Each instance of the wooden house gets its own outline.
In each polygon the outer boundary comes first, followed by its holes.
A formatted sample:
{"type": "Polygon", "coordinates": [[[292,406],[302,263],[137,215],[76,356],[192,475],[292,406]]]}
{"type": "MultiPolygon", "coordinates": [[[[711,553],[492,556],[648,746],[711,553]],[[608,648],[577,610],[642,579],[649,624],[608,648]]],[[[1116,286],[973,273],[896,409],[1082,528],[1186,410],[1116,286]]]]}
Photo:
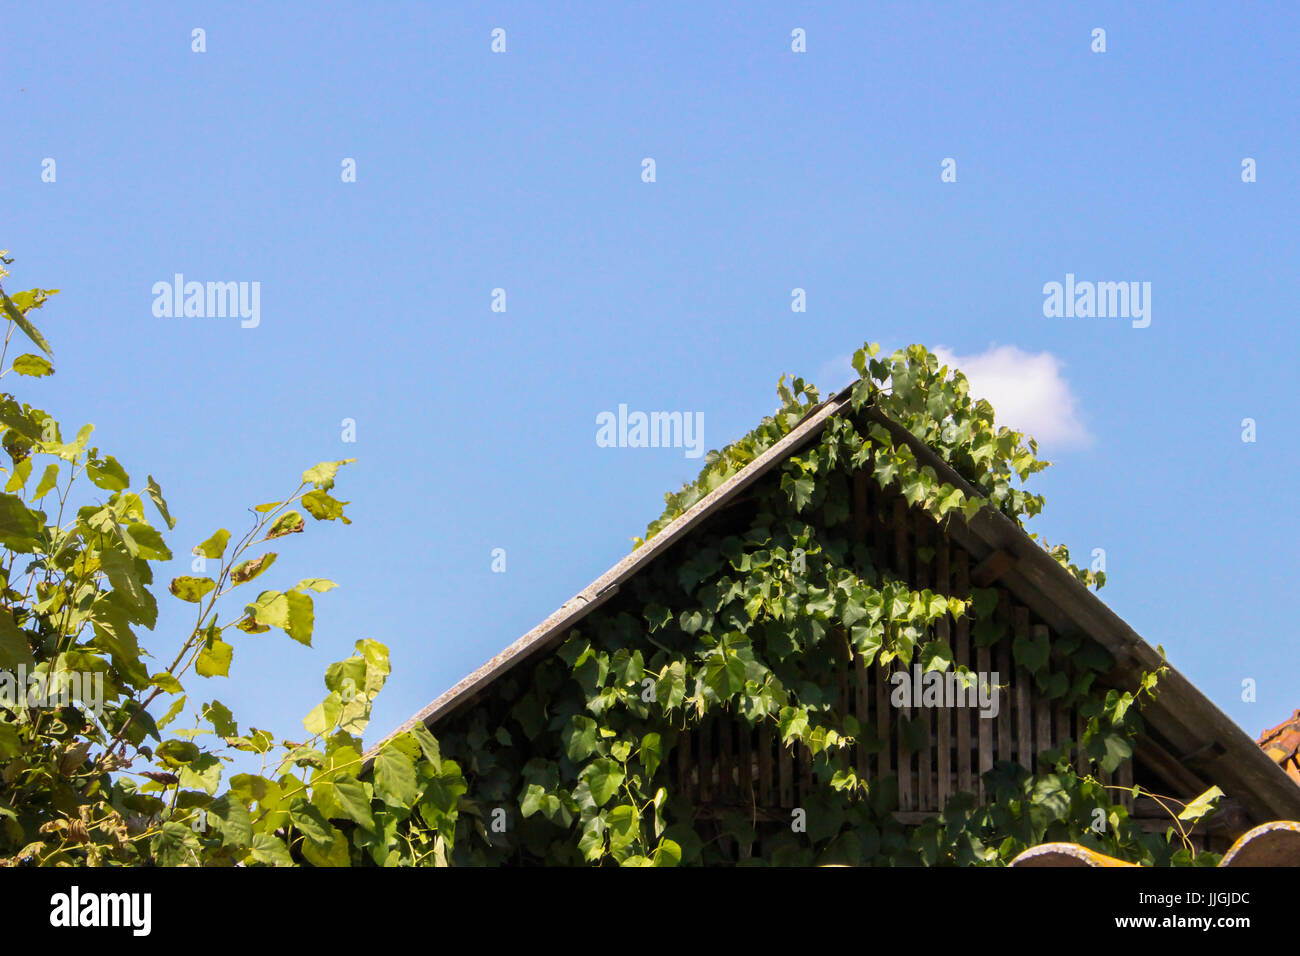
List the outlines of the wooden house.
{"type": "MultiPolygon", "coordinates": [[[[861,473],[850,478],[853,532],[892,575],[940,594],[963,596],[973,587],[997,589],[997,614],[1009,636],[990,646],[978,646],[965,619],[936,624],[960,663],[977,672],[1000,674],[1001,704],[995,717],[983,718],[971,707],[895,707],[890,699],[894,686],[882,667],[843,656],[824,673],[824,687],[833,692],[835,713],[852,716],[871,736],[851,757],[858,777],[869,783],[896,780],[895,820],[916,827],[940,813],[954,793],[965,791],[987,800],[982,776],[1004,761],[1033,771],[1039,755],[1073,745],[1072,761],[1082,768],[1082,716],[1042,693],[1011,654],[1013,639],[1045,636],[1051,647],[1063,641],[1093,640],[1114,662],[1102,679],[1109,688],[1133,689],[1142,673],[1163,665],[1163,657],[1018,525],[990,507],[968,521],[937,522],[861,473]]],[[[422,723],[442,740],[464,732],[475,714],[488,714],[487,726],[521,736],[508,717],[529,670],[596,615],[644,614],[634,582],[657,563],[684,564],[701,538],[750,522],[753,494],[765,482],[779,481],[781,464],[811,445],[836,416],[872,415],[944,481],[975,495],[974,489],[942,457],[869,407],[853,413],[847,389],[812,409],[789,433],[507,648],[433,701],[395,733],[422,723]]],[[[1160,679],[1158,694],[1141,711],[1145,726],[1132,754],[1104,782],[1188,801],[1215,785],[1225,792],[1221,808],[1194,838],[1196,847],[1222,852],[1242,833],[1269,820],[1300,819],[1300,788],[1256,743],[1172,666],[1160,679]]],[[[739,815],[753,823],[752,840],[723,839],[727,852],[715,862],[763,856],[766,837],[784,827],[816,788],[810,756],[800,745],[783,746],[775,725],[726,713],[674,732],[663,762],[676,807],[706,842],[723,820],[739,815]]],[[[1171,824],[1170,813],[1153,800],[1116,789],[1118,799],[1144,828],[1162,834],[1171,824]]],[[[523,789],[517,778],[503,791],[511,797],[523,789]]],[[[469,772],[471,798],[475,798],[474,774],[469,772]]]]}

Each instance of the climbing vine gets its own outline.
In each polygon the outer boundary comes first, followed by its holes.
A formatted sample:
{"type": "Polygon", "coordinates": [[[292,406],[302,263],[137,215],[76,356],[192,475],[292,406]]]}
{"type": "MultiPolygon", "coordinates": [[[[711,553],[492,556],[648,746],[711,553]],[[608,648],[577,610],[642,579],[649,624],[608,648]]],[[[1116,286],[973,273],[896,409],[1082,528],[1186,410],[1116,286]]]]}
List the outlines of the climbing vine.
{"type": "MultiPolygon", "coordinates": [[[[865,468],[883,491],[897,494],[944,526],[993,507],[1023,527],[1044,505],[1023,483],[1046,466],[1031,438],[995,424],[990,404],[972,399],[966,379],[919,345],[884,359],[868,344],[853,357],[861,379],[851,392],[850,413],[832,415],[814,444],[783,462],[777,479],[760,481],[741,519],[707,525],[623,584],[623,593],[587,617],[554,653],[526,671],[508,676],[466,716],[439,726],[443,752],[460,761],[468,786],[454,857],[460,863],[538,862],[643,865],[728,862],[717,836],[753,841],[759,821],[740,812],[724,819],[712,838],[702,837],[689,802],[676,795],[668,768],[677,742],[708,717],[720,714],[774,729],[784,743],[807,748],[818,788],[805,805],[806,830],[768,833],[762,847],[769,863],[998,864],[1043,840],[1071,840],[1137,863],[1192,863],[1191,844],[1145,833],[1131,821],[1114,788],[1070,766],[1067,741],[1031,771],[1002,762],[985,776],[986,803],[969,793],[955,794],[939,817],[907,828],[892,816],[898,805],[896,781],[859,778],[850,754],[874,739],[875,730],[836,710],[834,691],[824,686],[843,645],[864,665],[965,671],[935,625],[967,618],[977,648],[1012,639],[993,588],[975,588],[964,598],[915,587],[885,570],[885,563],[852,533],[850,475],[865,468]],[[887,421],[929,446],[962,477],[974,494],[941,480],[887,421]]],[[[1141,701],[1156,692],[1158,673],[1145,674],[1134,691],[1104,688],[1097,682],[1115,663],[1101,645],[1078,636],[1020,636],[1011,643],[1014,660],[1053,704],[1078,707],[1087,722],[1081,745],[1093,769],[1108,774],[1131,757],[1141,701]]],[[[740,440],[708,456],[697,480],[666,496],[665,511],[634,544],[639,547],[791,431],[820,402],[817,389],[797,378],[777,385],[782,407],[740,440]]],[[[1084,584],[1100,588],[1105,577],[1070,566],[1068,551],[1058,546],[1050,552],[1084,584]]]]}

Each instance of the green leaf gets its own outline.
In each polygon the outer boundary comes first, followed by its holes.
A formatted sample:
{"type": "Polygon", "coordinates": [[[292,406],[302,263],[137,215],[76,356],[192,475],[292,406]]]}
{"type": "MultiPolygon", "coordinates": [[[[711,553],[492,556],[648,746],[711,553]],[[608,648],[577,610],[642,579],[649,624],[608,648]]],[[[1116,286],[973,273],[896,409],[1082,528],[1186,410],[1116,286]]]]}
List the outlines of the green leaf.
{"type": "Polygon", "coordinates": [[[801,737],[808,730],[808,722],[807,713],[801,709],[789,706],[781,708],[778,720],[783,742],[787,742],[801,737]]]}
{"type": "Polygon", "coordinates": [[[216,583],[213,579],[206,577],[183,576],[173,579],[169,587],[169,591],[178,598],[189,603],[199,603],[205,595],[212,591],[216,587],[216,583]]]}
{"type": "Polygon", "coordinates": [[[233,737],[238,736],[238,727],[229,708],[217,699],[201,707],[203,717],[211,724],[215,733],[221,737],[233,737]]]}
{"type": "Polygon", "coordinates": [[[222,772],[222,762],[215,754],[205,752],[198,755],[195,759],[179,769],[180,786],[184,788],[200,788],[210,795],[215,794],[222,772]]]}
{"type": "Polygon", "coordinates": [[[294,799],[290,805],[289,814],[290,821],[303,833],[307,840],[319,847],[328,848],[332,845],[335,831],[317,808],[300,797],[294,799]]]}
{"type": "Polygon", "coordinates": [[[23,743],[16,726],[6,722],[0,722],[0,759],[9,760],[23,751],[23,743]]]}
{"type": "Polygon", "coordinates": [[[45,358],[31,354],[23,354],[14,359],[13,371],[21,375],[32,377],[42,377],[52,375],[54,371],[52,364],[45,358]]]}
{"type": "Polygon", "coordinates": [[[1196,822],[1216,809],[1216,801],[1225,794],[1219,787],[1215,786],[1196,797],[1192,802],[1187,804],[1183,811],[1177,815],[1180,820],[1196,822]]]}
{"type": "Polygon", "coordinates": [[[419,744],[425,759],[437,770],[442,761],[439,743],[433,735],[423,723],[417,723],[410,732],[419,744]]]}
{"type": "Polygon", "coordinates": [[[159,531],[146,523],[137,521],[130,524],[127,529],[127,534],[136,546],[138,556],[147,560],[167,561],[172,559],[172,554],[162,537],[159,531]]]}
{"type": "Polygon", "coordinates": [[[640,759],[646,770],[647,777],[653,777],[662,760],[662,743],[660,733],[649,733],[643,737],[640,746],[640,759]]]}
{"type": "Polygon", "coordinates": [[[635,841],[639,834],[639,818],[634,807],[626,804],[620,804],[609,811],[606,815],[606,824],[610,839],[610,850],[612,854],[619,854],[635,841]]]}
{"type": "Polygon", "coordinates": [[[304,494],[301,500],[307,511],[317,520],[330,520],[341,519],[346,526],[352,522],[343,514],[343,507],[350,502],[339,501],[322,491],[312,491],[304,494]]]}
{"type": "Polygon", "coordinates": [[[936,670],[945,671],[954,663],[955,656],[948,642],[942,639],[936,639],[927,642],[921,649],[920,660],[924,671],[936,670]]]}
{"type": "Polygon", "coordinates": [[[337,692],[333,692],[307,714],[303,721],[305,729],[314,736],[325,734],[332,730],[338,721],[339,716],[343,708],[343,704],[340,696],[337,692]]]}
{"type": "Polygon", "coordinates": [[[32,463],[30,458],[25,458],[18,462],[14,467],[13,473],[6,485],[5,491],[12,492],[17,491],[24,488],[32,470],[32,463]]]}
{"type": "Polygon", "coordinates": [[[374,783],[376,795],[390,804],[409,808],[415,800],[418,794],[414,764],[411,758],[390,744],[376,756],[374,764],[374,783]]]}
{"type": "Polygon", "coordinates": [[[603,806],[617,793],[625,778],[624,771],[618,763],[609,758],[599,758],[585,768],[581,776],[587,783],[597,807],[603,806]]]}
{"type": "Polygon", "coordinates": [[[320,593],[326,592],[339,586],[331,580],[320,578],[307,578],[298,582],[291,590],[298,591],[310,590],[320,593]]]}
{"type": "Polygon", "coordinates": [[[781,486],[783,490],[794,504],[796,511],[802,511],[810,499],[816,487],[814,479],[810,477],[795,478],[788,473],[782,476],[781,486]]]}
{"type": "Polygon", "coordinates": [[[177,769],[199,758],[203,754],[193,742],[171,739],[159,745],[155,752],[157,757],[169,768],[177,769]]]}
{"type": "Polygon", "coordinates": [[[198,655],[195,666],[198,674],[203,677],[228,676],[229,667],[233,656],[233,647],[218,637],[213,637],[210,642],[205,645],[198,655]]]}
{"type": "Polygon", "coordinates": [[[181,711],[185,705],[187,699],[184,695],[175,700],[162,717],[157,720],[156,724],[159,729],[166,727],[181,711]]]}
{"type": "Polygon", "coordinates": [[[51,463],[46,467],[38,484],[32,496],[32,500],[39,500],[56,487],[60,472],[58,463],[51,463]]]}
{"type": "Polygon", "coordinates": [[[86,468],[86,473],[92,483],[101,488],[112,491],[124,491],[130,486],[130,479],[124,469],[113,456],[105,456],[105,459],[91,459],[86,468]]]}
{"type": "Polygon", "coordinates": [[[314,613],[312,600],[310,596],[299,592],[291,591],[284,595],[288,605],[288,622],[285,629],[291,638],[305,645],[310,646],[314,623],[314,613]]]}
{"type": "Polygon", "coordinates": [[[583,761],[598,749],[599,742],[598,725],[594,719],[576,714],[562,733],[567,756],[576,763],[583,761]]]}
{"type": "Polygon", "coordinates": [[[218,798],[209,806],[207,815],[209,822],[221,835],[223,846],[241,848],[249,846],[253,839],[252,822],[248,808],[238,799],[227,793],[218,798]]]}
{"type": "Polygon", "coordinates": [[[46,355],[52,358],[53,354],[51,349],[44,337],[19,309],[8,295],[0,292],[3,302],[4,310],[9,319],[15,323],[33,343],[37,345],[46,355]]]}
{"type": "Polygon", "coordinates": [[[680,864],[682,856],[681,847],[673,840],[665,838],[661,840],[653,855],[653,867],[674,867],[680,864]]]}
{"type": "Polygon", "coordinates": [[[167,504],[162,495],[161,488],[155,480],[152,475],[148,475],[147,493],[167,525],[169,530],[174,530],[177,520],[171,516],[167,504]]]}
{"type": "Polygon", "coordinates": [[[354,462],[355,458],[330,462],[322,462],[304,472],[302,476],[303,483],[309,483],[319,490],[328,491],[334,487],[334,479],[339,468],[343,465],[354,462]]]}
{"type": "Polygon", "coordinates": [[[267,810],[278,807],[282,798],[282,790],[278,783],[261,776],[249,774],[236,774],[229,779],[229,790],[235,794],[246,804],[251,806],[255,802],[259,804],[260,809],[267,810]]]}
{"type": "Polygon", "coordinates": [[[220,529],[208,539],[193,548],[193,553],[207,558],[218,559],[222,558],[231,534],[227,529],[220,529]]]}
{"type": "Polygon", "coordinates": [[[10,494],[0,493],[0,543],[10,550],[19,553],[32,553],[36,546],[36,536],[42,528],[42,522],[24,503],[20,498],[10,494]]]}
{"type": "Polygon", "coordinates": [[[278,517],[263,540],[273,539],[295,533],[303,533],[305,522],[300,513],[292,510],[278,517]]]}
{"type": "Polygon", "coordinates": [[[230,578],[232,584],[239,585],[254,579],[272,566],[277,558],[277,553],[270,552],[256,558],[245,560],[231,569],[230,578]]]}
{"type": "Polygon", "coordinates": [[[0,669],[12,670],[22,665],[30,668],[36,664],[25,632],[18,627],[8,609],[0,608],[0,669]]]}
{"type": "Polygon", "coordinates": [[[1101,769],[1106,773],[1114,772],[1122,762],[1132,757],[1132,744],[1127,738],[1117,732],[1096,733],[1090,738],[1086,749],[1089,757],[1098,762],[1101,769]]]}
{"type": "Polygon", "coordinates": [[[1013,643],[1013,653],[1016,663],[1023,667],[1030,673],[1035,673],[1046,664],[1050,654],[1050,647],[1048,637],[1041,633],[1032,638],[1017,637],[1013,643]]]}
{"type": "Polygon", "coordinates": [[[268,865],[290,867],[295,865],[293,860],[282,840],[270,834],[260,833],[254,835],[252,842],[252,855],[256,862],[268,865]]]}
{"type": "Polygon", "coordinates": [[[151,850],[158,863],[163,866],[172,867],[193,862],[200,848],[197,836],[186,824],[168,821],[163,824],[159,832],[151,842],[151,850]]]}
{"type": "Polygon", "coordinates": [[[300,643],[310,646],[314,620],[313,604],[309,595],[298,592],[265,591],[252,603],[245,608],[247,613],[258,625],[279,627],[300,643]]]}
{"type": "Polygon", "coordinates": [[[376,828],[370,800],[366,793],[364,785],[358,779],[345,777],[334,780],[334,793],[335,801],[346,817],[373,832],[376,828]]]}
{"type": "Polygon", "coordinates": [[[150,685],[159,687],[166,693],[183,693],[183,687],[173,675],[165,671],[161,671],[151,676],[150,681],[150,685]]]}

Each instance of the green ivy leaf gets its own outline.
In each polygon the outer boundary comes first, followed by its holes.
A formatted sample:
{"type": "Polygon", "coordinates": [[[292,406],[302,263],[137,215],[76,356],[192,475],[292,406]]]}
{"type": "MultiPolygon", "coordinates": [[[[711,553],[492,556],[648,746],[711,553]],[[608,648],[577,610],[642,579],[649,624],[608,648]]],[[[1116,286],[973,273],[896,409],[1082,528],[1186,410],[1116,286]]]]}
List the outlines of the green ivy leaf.
{"type": "Polygon", "coordinates": [[[600,758],[585,767],[580,777],[588,784],[593,799],[597,807],[601,807],[611,799],[623,784],[625,777],[622,767],[611,758],[600,758]]]}
{"type": "Polygon", "coordinates": [[[1050,654],[1050,647],[1047,635],[1041,633],[1029,639],[1019,635],[1013,643],[1013,653],[1016,663],[1026,669],[1029,673],[1034,674],[1047,664],[1050,654]]]}
{"type": "Polygon", "coordinates": [[[642,739],[639,750],[641,763],[645,767],[647,778],[653,777],[662,760],[662,741],[659,733],[647,733],[642,739]]]}

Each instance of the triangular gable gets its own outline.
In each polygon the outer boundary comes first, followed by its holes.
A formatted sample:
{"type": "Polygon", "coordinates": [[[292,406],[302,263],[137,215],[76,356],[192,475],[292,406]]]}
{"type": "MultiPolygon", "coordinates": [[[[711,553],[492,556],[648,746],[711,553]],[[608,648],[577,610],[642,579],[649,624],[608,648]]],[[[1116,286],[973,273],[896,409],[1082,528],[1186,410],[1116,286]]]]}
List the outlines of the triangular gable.
{"type": "MultiPolygon", "coordinates": [[[[568,601],[544,621],[429,704],[369,751],[368,760],[390,739],[421,723],[429,727],[466,708],[503,675],[557,646],[588,614],[611,598],[631,578],[791,456],[818,438],[824,426],[836,414],[851,415],[852,385],[815,407],[785,436],[568,601]]],[[[994,508],[984,508],[969,523],[953,522],[949,531],[956,542],[1056,633],[1085,635],[1103,646],[1118,662],[1111,676],[1118,686],[1135,687],[1139,675],[1165,663],[1157,652],[1011,519],[994,508]]],[[[1257,820],[1300,818],[1300,789],[1245,733],[1171,665],[1160,679],[1158,696],[1143,709],[1144,721],[1157,732],[1162,743],[1139,756],[1171,777],[1184,767],[1220,784],[1257,820]]],[[[934,451],[872,407],[856,413],[884,426],[910,447],[921,465],[932,467],[939,479],[976,498],[979,492],[934,451]]]]}

